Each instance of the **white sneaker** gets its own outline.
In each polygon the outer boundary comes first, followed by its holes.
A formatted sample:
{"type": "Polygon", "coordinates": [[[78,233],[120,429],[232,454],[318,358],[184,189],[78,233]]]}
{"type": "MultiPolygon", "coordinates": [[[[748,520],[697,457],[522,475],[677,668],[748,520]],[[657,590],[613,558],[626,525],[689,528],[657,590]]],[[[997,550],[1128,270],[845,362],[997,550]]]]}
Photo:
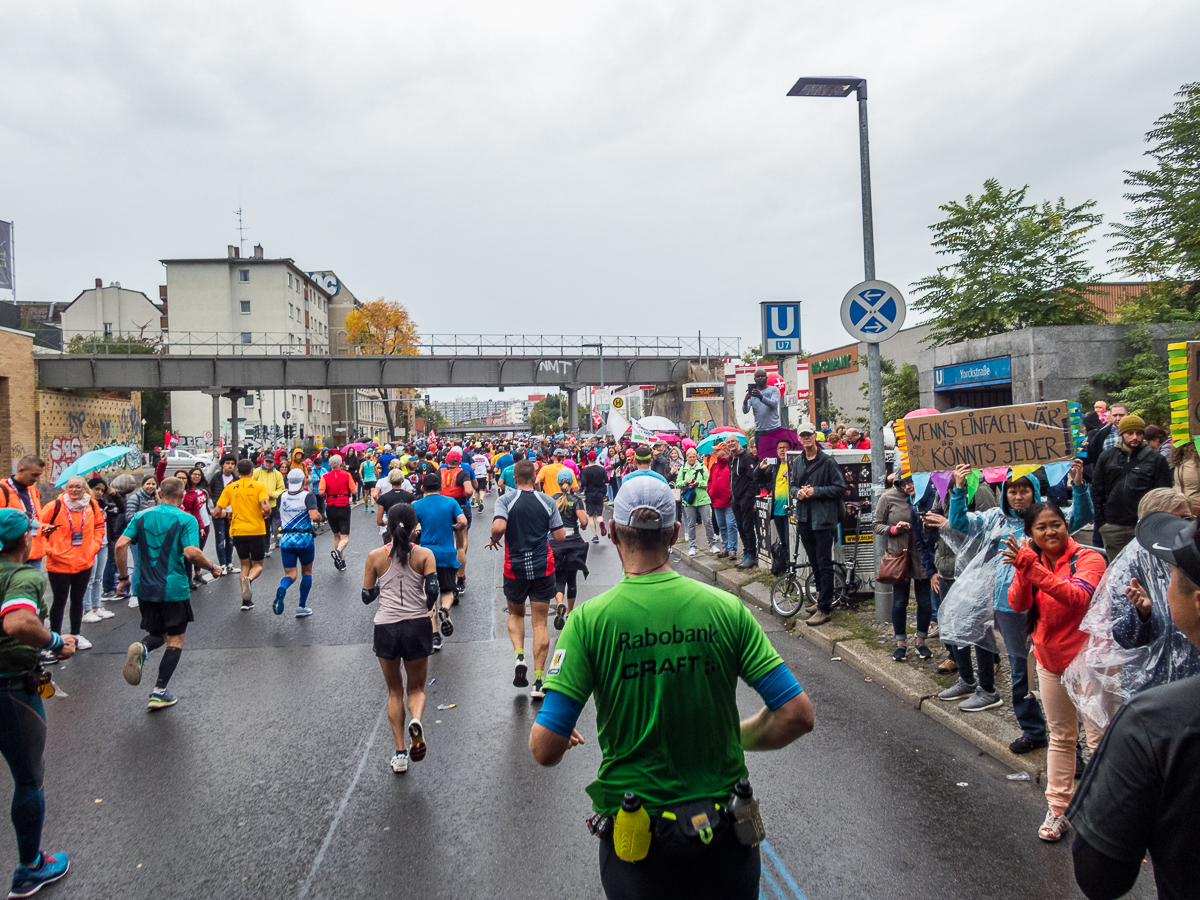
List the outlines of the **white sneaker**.
{"type": "Polygon", "coordinates": [[[693,547],[690,547],[688,553],[689,557],[693,557],[697,555],[697,548],[693,547]]]}
{"type": "Polygon", "coordinates": [[[399,774],[407,772],[409,763],[409,760],[407,751],[400,751],[395,754],[390,761],[390,765],[393,772],[399,774]]]}
{"type": "Polygon", "coordinates": [[[710,547],[709,550],[710,554],[716,555],[721,552],[720,550],[714,547],[710,547]]]}
{"type": "Polygon", "coordinates": [[[103,620],[101,617],[96,611],[89,611],[82,616],[81,621],[85,623],[97,623],[103,620]]]}
{"type": "Polygon", "coordinates": [[[137,596],[133,596],[128,599],[127,604],[128,608],[138,608],[139,604],[137,596]]]}
{"type": "Polygon", "coordinates": [[[92,643],[82,635],[75,635],[76,639],[76,646],[77,650],[84,650],[92,648],[92,643]]]}
{"type": "Polygon", "coordinates": [[[241,566],[230,564],[227,568],[227,574],[240,574],[241,570],[241,566]]]}
{"type": "Polygon", "coordinates": [[[102,619],[106,619],[114,617],[116,615],[105,607],[100,607],[92,611],[102,619]]]}

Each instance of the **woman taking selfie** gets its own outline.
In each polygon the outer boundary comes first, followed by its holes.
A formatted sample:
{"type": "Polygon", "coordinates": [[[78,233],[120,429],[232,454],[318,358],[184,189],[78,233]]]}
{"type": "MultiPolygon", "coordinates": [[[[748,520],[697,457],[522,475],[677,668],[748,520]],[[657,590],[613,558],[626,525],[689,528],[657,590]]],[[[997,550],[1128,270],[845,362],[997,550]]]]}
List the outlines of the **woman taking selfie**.
{"type": "MultiPolygon", "coordinates": [[[[1030,611],[1028,621],[1036,656],[1041,699],[1050,732],[1047,760],[1047,796],[1049,811],[1037,835],[1046,842],[1059,841],[1070,826],[1064,814],[1073,796],[1079,714],[1062,681],[1062,674],[1086,642],[1087,634],[1080,630],[1080,623],[1087,612],[1096,587],[1105,571],[1104,558],[1096,551],[1079,545],[1070,536],[1066,519],[1055,503],[1038,501],[1024,513],[1024,532],[1027,539],[1021,544],[1012,534],[1000,543],[1000,557],[1016,570],[1008,592],[1008,603],[1015,612],[1030,611]]],[[[1100,740],[1101,732],[1084,719],[1088,745],[1094,752],[1100,740]]]]}

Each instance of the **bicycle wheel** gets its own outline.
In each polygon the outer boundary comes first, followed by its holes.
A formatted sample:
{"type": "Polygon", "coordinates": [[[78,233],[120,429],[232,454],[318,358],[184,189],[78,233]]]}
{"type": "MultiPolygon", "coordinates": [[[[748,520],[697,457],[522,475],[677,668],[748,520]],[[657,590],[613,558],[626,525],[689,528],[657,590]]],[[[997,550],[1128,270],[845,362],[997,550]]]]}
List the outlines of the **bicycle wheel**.
{"type": "MultiPolygon", "coordinates": [[[[840,568],[835,566],[832,605],[837,605],[843,601],[846,596],[846,587],[844,575],[840,568]]],[[[812,572],[806,580],[804,590],[807,602],[816,603],[819,595],[819,588],[816,582],[816,573],[812,572]]]]}
{"type": "Polygon", "coordinates": [[[798,614],[804,601],[804,595],[803,584],[798,573],[794,571],[789,571],[776,580],[772,586],[770,592],[771,607],[775,614],[785,619],[790,618],[798,614]]]}

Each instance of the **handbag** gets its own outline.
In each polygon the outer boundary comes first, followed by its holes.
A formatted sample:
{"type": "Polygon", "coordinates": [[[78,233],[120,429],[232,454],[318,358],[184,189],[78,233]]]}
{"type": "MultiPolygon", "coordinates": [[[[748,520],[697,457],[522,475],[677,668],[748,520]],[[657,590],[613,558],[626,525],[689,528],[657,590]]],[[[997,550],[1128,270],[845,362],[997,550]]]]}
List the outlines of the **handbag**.
{"type": "Polygon", "coordinates": [[[876,582],[893,585],[907,582],[909,578],[909,552],[907,548],[898,552],[886,551],[881,560],[876,582]]]}

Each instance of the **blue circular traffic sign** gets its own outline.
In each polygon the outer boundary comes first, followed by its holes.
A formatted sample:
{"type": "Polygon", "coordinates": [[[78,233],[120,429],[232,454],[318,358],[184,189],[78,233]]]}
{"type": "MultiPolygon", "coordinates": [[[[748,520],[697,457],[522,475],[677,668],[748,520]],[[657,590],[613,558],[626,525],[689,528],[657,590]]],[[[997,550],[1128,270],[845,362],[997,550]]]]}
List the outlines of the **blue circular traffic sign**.
{"type": "Polygon", "coordinates": [[[857,284],[842,298],[841,317],[844,328],[852,338],[869,343],[880,343],[895,335],[903,326],[906,313],[906,305],[903,295],[894,285],[883,281],[873,280],[857,284]]]}

